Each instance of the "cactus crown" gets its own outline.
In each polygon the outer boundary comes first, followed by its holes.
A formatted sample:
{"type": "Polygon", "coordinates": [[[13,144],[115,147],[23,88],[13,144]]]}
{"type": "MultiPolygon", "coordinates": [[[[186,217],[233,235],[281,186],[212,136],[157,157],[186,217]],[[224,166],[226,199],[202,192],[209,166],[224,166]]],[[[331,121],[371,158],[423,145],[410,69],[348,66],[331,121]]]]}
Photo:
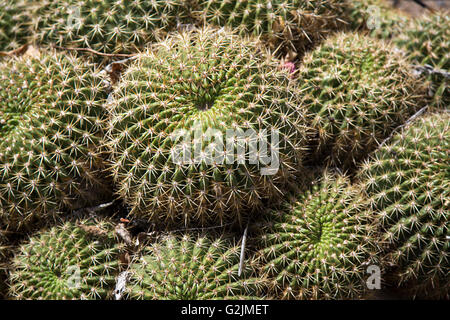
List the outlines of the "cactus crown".
{"type": "Polygon", "coordinates": [[[299,195],[281,210],[274,210],[267,216],[267,222],[261,230],[258,239],[263,247],[257,258],[263,262],[262,274],[271,279],[271,287],[275,295],[283,299],[346,299],[359,297],[365,287],[364,278],[366,274],[365,263],[371,261],[378,251],[371,213],[359,190],[351,185],[346,177],[325,174],[320,183],[314,185],[311,191],[299,195]]]}
{"type": "Polygon", "coordinates": [[[207,237],[187,235],[182,236],[168,235],[144,249],[143,254],[130,268],[131,275],[129,284],[126,291],[128,297],[134,299],[202,300],[211,299],[254,299],[260,280],[247,278],[253,271],[249,263],[245,263],[242,275],[238,276],[240,246],[233,245],[228,241],[221,238],[213,240],[207,237]]]}
{"type": "Polygon", "coordinates": [[[118,271],[118,256],[121,249],[119,244],[115,243],[112,234],[112,224],[106,221],[96,221],[83,220],[75,222],[68,222],[37,234],[30,238],[30,240],[21,246],[19,251],[13,259],[10,275],[10,296],[19,299],[92,299],[108,297],[118,271]]]}
{"type": "Polygon", "coordinates": [[[83,185],[92,184],[96,181],[95,172],[99,165],[98,147],[104,118],[101,99],[105,98],[100,79],[90,66],[73,57],[56,54],[50,52],[8,60],[0,64],[0,216],[9,226],[14,228],[27,223],[35,218],[55,213],[65,205],[71,206],[72,198],[83,198],[83,185]]]}
{"type": "Polygon", "coordinates": [[[71,46],[87,48],[109,53],[125,52],[135,52],[137,48],[142,47],[148,42],[156,39],[177,26],[177,18],[182,21],[185,17],[182,4],[185,0],[137,0],[133,1],[121,0],[91,1],[81,0],[69,0],[51,1],[47,0],[40,2],[35,11],[35,19],[32,24],[32,29],[37,42],[47,44],[51,43],[61,46],[71,46]]]}
{"type": "Polygon", "coordinates": [[[255,43],[238,37],[225,30],[204,29],[197,32],[187,32],[169,38],[138,57],[125,73],[114,92],[110,108],[112,117],[109,133],[113,174],[120,187],[119,194],[125,198],[132,209],[133,214],[143,215],[159,223],[175,222],[185,224],[196,221],[202,224],[241,221],[246,211],[262,205],[262,200],[280,195],[276,188],[281,188],[296,173],[301,161],[301,149],[306,131],[303,112],[299,109],[297,87],[289,79],[289,74],[277,67],[276,61],[260,53],[255,43]],[[279,157],[275,159],[280,165],[273,175],[262,176],[261,169],[266,167],[257,158],[254,163],[249,158],[257,155],[257,149],[253,154],[242,138],[257,142],[267,137],[267,145],[275,147],[274,134],[279,138],[278,150],[279,157]],[[232,132],[238,140],[228,139],[232,132]],[[236,150],[243,146],[242,153],[236,150]]]}
{"type": "Polygon", "coordinates": [[[349,168],[375,148],[381,140],[388,136],[395,127],[402,123],[426,102],[426,86],[421,79],[416,78],[403,54],[395,48],[376,39],[357,34],[341,33],[327,40],[312,52],[306,55],[298,76],[302,81],[302,104],[310,110],[313,117],[312,121],[317,133],[316,150],[316,157],[322,159],[327,157],[333,165],[349,168]]]}
{"type": "Polygon", "coordinates": [[[450,205],[449,195],[450,185],[450,127],[450,115],[445,113],[425,117],[416,121],[402,132],[395,135],[391,141],[373,154],[372,159],[364,164],[360,173],[360,177],[371,200],[374,209],[378,213],[383,231],[383,240],[387,242],[386,252],[388,261],[399,268],[399,284],[410,281],[417,284],[416,292],[421,293],[431,290],[429,294],[445,291],[448,295],[450,264],[449,258],[450,244],[448,238],[450,231],[449,221],[450,205]]]}

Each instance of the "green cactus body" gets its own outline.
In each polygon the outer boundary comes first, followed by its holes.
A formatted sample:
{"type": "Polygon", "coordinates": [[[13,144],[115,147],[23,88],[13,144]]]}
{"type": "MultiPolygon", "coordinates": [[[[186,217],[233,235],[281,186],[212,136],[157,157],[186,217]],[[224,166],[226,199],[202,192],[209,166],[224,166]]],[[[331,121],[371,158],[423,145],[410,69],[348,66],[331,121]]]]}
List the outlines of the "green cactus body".
{"type": "Polygon", "coordinates": [[[81,48],[87,48],[107,53],[125,53],[134,52],[139,48],[163,35],[177,26],[178,18],[182,23],[185,18],[182,5],[185,0],[156,0],[152,1],[142,0],[131,1],[123,0],[108,0],[104,1],[82,0],[66,0],[50,1],[46,0],[40,2],[35,11],[35,18],[31,27],[35,36],[35,41],[42,44],[54,44],[60,46],[71,46],[81,48]]]}
{"type": "Polygon", "coordinates": [[[129,270],[130,278],[126,291],[126,296],[130,299],[161,300],[202,300],[225,299],[260,299],[260,296],[255,295],[262,280],[246,277],[253,272],[249,263],[245,263],[240,277],[238,273],[240,256],[240,246],[233,245],[228,241],[220,238],[213,240],[203,236],[197,237],[189,235],[180,236],[170,235],[161,239],[157,242],[144,248],[142,256],[132,264],[129,270]]]}
{"type": "Polygon", "coordinates": [[[19,0],[0,0],[0,51],[7,51],[16,49],[25,44],[25,38],[28,34],[27,33],[26,23],[30,20],[26,13],[27,1],[19,0]]]}
{"type": "Polygon", "coordinates": [[[400,34],[403,28],[409,21],[409,17],[398,10],[396,10],[385,0],[349,0],[348,11],[348,20],[350,23],[350,29],[355,30],[361,30],[365,31],[372,36],[381,39],[390,39],[400,34]]]}
{"type": "Polygon", "coordinates": [[[300,172],[304,141],[307,130],[303,113],[299,108],[297,86],[289,80],[289,73],[279,68],[276,60],[259,53],[254,42],[242,39],[224,30],[205,29],[197,32],[188,32],[172,37],[140,55],[124,74],[112,96],[110,108],[112,118],[108,135],[111,157],[113,176],[119,187],[118,193],[131,207],[131,214],[146,218],[163,226],[172,224],[187,225],[194,222],[202,225],[241,222],[247,212],[261,207],[264,199],[279,197],[286,184],[300,172]],[[253,142],[260,146],[265,143],[277,152],[262,148],[252,151],[253,142]],[[265,160],[252,158],[265,150],[269,159],[265,160]],[[275,170],[265,173],[266,166],[276,166],[275,170]]]}
{"type": "MultiPolygon", "coordinates": [[[[431,15],[427,15],[419,17],[407,24],[402,32],[394,41],[394,43],[408,52],[410,60],[414,63],[422,66],[429,65],[433,68],[442,70],[450,73],[450,16],[448,11],[431,15]]],[[[450,104],[450,80],[438,74],[430,76],[433,85],[434,103],[437,107],[441,107],[448,108],[450,104]]]]}
{"type": "Polygon", "coordinates": [[[345,299],[358,298],[366,287],[365,278],[367,274],[366,269],[370,262],[376,264],[375,257],[378,251],[373,224],[369,207],[356,187],[351,186],[346,177],[325,174],[321,182],[313,186],[311,191],[299,195],[281,210],[272,210],[257,239],[263,248],[256,257],[264,264],[260,272],[268,278],[274,296],[283,299],[345,299]]]}
{"type": "Polygon", "coordinates": [[[43,299],[47,300],[74,299],[96,299],[109,297],[113,290],[119,267],[119,253],[122,247],[114,241],[112,224],[106,221],[95,221],[84,220],[75,222],[69,222],[38,233],[21,246],[18,252],[13,259],[10,274],[10,296],[17,299],[43,299]]]}
{"type": "Polygon", "coordinates": [[[100,196],[100,185],[96,173],[102,165],[98,151],[103,121],[102,99],[106,98],[100,78],[90,66],[72,57],[49,53],[41,53],[33,57],[25,56],[4,61],[0,66],[0,217],[8,227],[15,228],[28,225],[37,218],[49,217],[57,213],[64,207],[72,208],[76,200],[94,200],[93,196],[100,196]],[[84,191],[88,188],[98,189],[99,193],[84,191]]]}
{"type": "Polygon", "coordinates": [[[315,50],[307,55],[299,71],[299,78],[302,84],[302,105],[311,111],[313,125],[316,129],[317,137],[314,160],[319,161],[325,158],[332,164],[346,169],[351,168],[371,151],[399,125],[427,102],[427,87],[423,80],[415,76],[404,55],[395,48],[379,40],[362,35],[342,33],[330,38],[315,50]]]}
{"type": "Polygon", "coordinates": [[[343,23],[340,19],[344,12],[345,4],[342,0],[321,1],[323,0],[303,1],[297,0],[293,1],[281,0],[270,1],[260,0],[198,0],[200,15],[204,22],[221,26],[227,26],[237,30],[241,34],[250,34],[261,36],[271,44],[273,49],[280,45],[286,46],[291,50],[301,51],[303,53],[304,49],[309,48],[314,41],[325,38],[329,34],[334,31],[343,23]]]}
{"type": "Polygon", "coordinates": [[[375,152],[371,160],[366,162],[362,167],[360,177],[370,198],[374,209],[378,214],[383,230],[383,239],[386,243],[387,262],[398,268],[399,284],[411,283],[415,287],[418,294],[428,293],[429,296],[441,293],[448,296],[450,267],[450,243],[448,238],[450,234],[449,216],[450,210],[450,115],[446,113],[428,116],[418,120],[393,137],[391,141],[375,152]]]}

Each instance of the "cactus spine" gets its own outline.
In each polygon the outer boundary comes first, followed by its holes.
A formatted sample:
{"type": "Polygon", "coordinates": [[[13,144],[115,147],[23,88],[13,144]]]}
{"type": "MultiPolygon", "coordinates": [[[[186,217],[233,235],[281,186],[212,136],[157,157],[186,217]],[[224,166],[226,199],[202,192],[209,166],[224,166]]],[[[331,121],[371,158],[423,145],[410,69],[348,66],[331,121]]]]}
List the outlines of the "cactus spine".
{"type": "Polygon", "coordinates": [[[309,48],[313,42],[324,38],[340,26],[340,19],[344,13],[345,2],[335,0],[327,1],[318,0],[308,1],[302,1],[296,0],[292,1],[280,0],[269,1],[255,0],[198,0],[199,14],[204,22],[221,26],[227,26],[237,30],[242,35],[252,34],[256,36],[261,36],[274,49],[280,45],[286,47],[290,50],[299,51],[303,54],[304,49],[309,48]]]}
{"type": "Polygon", "coordinates": [[[161,225],[174,223],[184,225],[194,222],[203,225],[209,224],[242,222],[248,211],[261,207],[264,199],[279,197],[280,191],[299,171],[307,129],[304,112],[299,107],[297,86],[289,80],[289,72],[279,69],[277,61],[261,54],[254,41],[240,38],[224,30],[205,29],[173,36],[139,56],[124,74],[113,94],[110,107],[111,117],[108,139],[112,154],[111,159],[113,176],[119,187],[118,193],[130,205],[132,214],[146,218],[161,225]],[[254,157],[265,150],[251,150],[250,144],[264,142],[279,154],[271,164],[278,167],[268,175],[261,174],[266,165],[254,157]]]}
{"type": "Polygon", "coordinates": [[[283,299],[347,299],[360,297],[365,288],[366,262],[373,262],[378,251],[376,234],[372,219],[372,212],[357,187],[351,186],[347,178],[326,173],[320,183],[314,185],[311,190],[297,196],[280,210],[273,210],[269,215],[257,238],[263,248],[257,256],[263,265],[261,274],[269,279],[271,291],[275,297],[283,299]]]}
{"type": "Polygon", "coordinates": [[[45,231],[40,232],[32,237],[20,247],[19,251],[13,259],[10,275],[10,296],[17,299],[88,299],[107,298],[111,293],[119,264],[118,255],[122,247],[114,241],[112,234],[112,225],[107,221],[96,221],[83,220],[75,222],[68,222],[45,231]]]}
{"type": "Polygon", "coordinates": [[[75,201],[94,200],[93,196],[101,195],[101,187],[97,174],[102,162],[98,152],[104,118],[102,100],[106,97],[102,87],[101,79],[91,66],[71,56],[43,52],[33,56],[25,56],[4,61],[0,67],[0,217],[9,228],[17,228],[28,225],[37,218],[50,217],[57,214],[64,208],[71,208],[77,205],[75,201]],[[98,195],[88,192],[87,188],[99,189],[98,195]]]}
{"type": "MultiPolygon", "coordinates": [[[[416,18],[406,25],[402,33],[394,40],[395,44],[409,53],[409,57],[412,63],[423,66],[428,65],[435,69],[438,69],[448,73],[450,72],[450,17],[449,12],[443,12],[416,18]]],[[[438,107],[448,108],[450,104],[450,80],[442,75],[434,74],[430,76],[433,85],[432,87],[434,95],[433,103],[438,107]]]]}
{"type": "Polygon", "coordinates": [[[129,299],[161,300],[191,300],[234,299],[260,299],[256,294],[261,280],[246,277],[254,271],[248,263],[244,264],[244,269],[242,275],[238,277],[240,247],[232,244],[223,238],[211,239],[207,237],[187,235],[180,236],[168,235],[151,245],[144,248],[143,255],[130,266],[130,283],[126,292],[129,299]]]}
{"type": "Polygon", "coordinates": [[[26,26],[26,22],[30,20],[26,8],[29,2],[25,0],[0,0],[0,51],[7,51],[16,49],[25,44],[25,38],[28,34],[26,26]]]}
{"type": "Polygon", "coordinates": [[[310,110],[317,136],[315,144],[315,160],[328,159],[332,165],[349,168],[362,159],[371,151],[398,126],[427,102],[427,88],[422,79],[416,77],[404,55],[395,48],[379,40],[364,35],[341,33],[327,40],[312,52],[306,55],[299,74],[302,84],[302,104],[310,110]]]}
{"type": "Polygon", "coordinates": [[[185,18],[183,0],[157,0],[153,1],[137,0],[133,1],[121,0],[92,1],[84,0],[67,0],[51,1],[47,0],[40,2],[34,13],[35,18],[31,25],[36,42],[43,44],[55,44],[59,46],[71,46],[91,49],[107,53],[125,53],[134,52],[139,48],[143,47],[149,42],[157,39],[177,27],[177,18],[183,22],[185,18]]]}
{"type": "Polygon", "coordinates": [[[449,220],[450,206],[450,126],[450,114],[444,113],[425,117],[414,122],[402,132],[395,135],[390,142],[374,153],[372,159],[364,164],[360,173],[360,178],[364,183],[374,209],[378,214],[383,231],[383,239],[387,244],[385,249],[387,261],[398,269],[398,283],[402,285],[408,283],[412,284],[417,294],[439,294],[448,296],[450,267],[450,243],[448,239],[450,232],[449,220]]]}

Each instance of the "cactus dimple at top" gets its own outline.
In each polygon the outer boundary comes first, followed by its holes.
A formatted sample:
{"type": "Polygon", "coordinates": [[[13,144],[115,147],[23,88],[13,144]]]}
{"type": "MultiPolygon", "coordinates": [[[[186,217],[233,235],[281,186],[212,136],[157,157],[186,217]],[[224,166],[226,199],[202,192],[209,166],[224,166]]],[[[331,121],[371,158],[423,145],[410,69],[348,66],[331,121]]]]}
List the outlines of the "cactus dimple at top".
{"type": "Polygon", "coordinates": [[[179,236],[169,235],[155,243],[144,248],[143,255],[130,266],[130,278],[126,291],[126,296],[131,299],[159,300],[163,299],[170,300],[254,299],[255,300],[260,280],[252,278],[245,278],[254,271],[247,261],[240,277],[238,273],[240,256],[240,246],[234,245],[228,241],[220,238],[214,240],[203,236],[196,237],[189,235],[179,236]]]}
{"type": "MultiPolygon", "coordinates": [[[[424,15],[413,20],[405,26],[402,33],[394,40],[395,44],[404,49],[409,53],[409,57],[412,62],[423,66],[428,65],[433,68],[445,71],[450,73],[450,12],[443,12],[430,15],[424,15]]],[[[435,106],[448,108],[450,104],[450,80],[446,77],[435,74],[430,77],[433,84],[434,100],[435,106]]]]}
{"type": "Polygon", "coordinates": [[[302,105],[308,108],[312,115],[317,137],[315,148],[316,158],[321,159],[328,157],[332,164],[348,168],[363,158],[371,151],[399,125],[427,102],[427,83],[416,77],[403,54],[393,47],[379,40],[358,34],[342,33],[327,40],[312,52],[306,55],[299,73],[302,89],[302,105]]]}
{"type": "Polygon", "coordinates": [[[13,259],[10,274],[10,296],[17,299],[89,299],[106,298],[110,296],[114,287],[115,277],[118,273],[119,261],[118,257],[122,246],[116,243],[113,237],[111,224],[106,221],[95,221],[83,220],[75,222],[69,222],[46,231],[42,231],[32,237],[20,247],[19,251],[13,259]]]}
{"type": "Polygon", "coordinates": [[[278,197],[285,184],[300,170],[306,129],[303,113],[299,107],[297,86],[289,80],[288,72],[279,68],[277,61],[259,52],[255,42],[240,38],[224,30],[206,29],[175,35],[139,56],[124,74],[113,93],[110,106],[111,118],[108,139],[112,153],[111,158],[113,176],[119,187],[119,193],[131,207],[131,213],[164,225],[171,222],[187,225],[194,221],[203,225],[240,222],[248,210],[260,207],[263,199],[278,197]]]}
{"type": "Polygon", "coordinates": [[[447,294],[450,287],[449,279],[450,269],[450,242],[448,238],[450,234],[449,216],[450,210],[450,115],[445,113],[433,115],[417,120],[402,132],[395,135],[390,142],[375,152],[371,160],[364,164],[360,173],[360,177],[370,198],[374,209],[378,214],[383,230],[383,236],[388,245],[386,249],[388,261],[398,268],[399,284],[410,282],[416,286],[417,294],[447,294]]]}
{"type": "Polygon", "coordinates": [[[351,186],[347,178],[326,173],[320,183],[314,185],[311,191],[299,195],[281,210],[274,210],[267,216],[267,221],[256,238],[263,247],[258,256],[263,263],[262,274],[267,276],[274,296],[283,299],[343,299],[358,298],[365,289],[366,263],[374,262],[377,252],[376,237],[369,207],[356,187],[351,186]]]}
{"type": "Polygon", "coordinates": [[[344,12],[345,4],[342,0],[331,0],[326,1],[320,0],[307,1],[297,0],[292,1],[282,0],[267,1],[263,0],[198,0],[198,4],[201,18],[206,22],[221,26],[227,26],[238,30],[239,34],[251,34],[259,36],[268,41],[275,48],[279,45],[287,45],[292,50],[303,50],[311,45],[316,40],[321,39],[335,30],[343,22],[339,20],[344,12]]]}
{"type": "Polygon", "coordinates": [[[35,18],[31,26],[37,42],[45,44],[55,44],[61,46],[70,46],[88,48],[108,53],[125,52],[133,52],[147,43],[154,40],[168,31],[175,28],[179,21],[183,22],[185,17],[182,4],[186,0],[156,0],[152,1],[142,0],[131,1],[123,0],[90,1],[82,0],[66,0],[50,1],[40,1],[35,11],[35,18]]]}
{"type": "Polygon", "coordinates": [[[94,69],[90,66],[70,56],[65,56],[49,52],[6,60],[0,66],[0,217],[10,228],[16,228],[27,224],[37,218],[57,214],[63,206],[71,207],[73,200],[88,199],[92,200],[92,193],[84,192],[85,188],[96,186],[98,181],[95,173],[101,164],[98,149],[104,114],[101,103],[105,95],[102,91],[102,84],[94,69]]]}
{"type": "Polygon", "coordinates": [[[29,20],[25,10],[27,2],[22,0],[0,0],[0,51],[7,51],[16,49],[25,43],[25,36],[27,36],[27,29],[25,25],[29,20]]]}

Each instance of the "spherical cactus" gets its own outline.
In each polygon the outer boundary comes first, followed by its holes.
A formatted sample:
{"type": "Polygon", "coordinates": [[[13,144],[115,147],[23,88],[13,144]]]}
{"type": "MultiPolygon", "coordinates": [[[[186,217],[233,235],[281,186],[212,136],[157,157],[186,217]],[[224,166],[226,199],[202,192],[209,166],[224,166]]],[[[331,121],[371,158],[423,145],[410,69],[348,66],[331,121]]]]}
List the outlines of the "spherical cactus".
{"type": "Polygon", "coordinates": [[[299,195],[290,203],[280,210],[271,211],[257,238],[263,248],[258,255],[258,260],[262,261],[261,273],[269,278],[271,291],[274,296],[283,299],[345,299],[358,298],[366,287],[367,266],[377,264],[376,255],[378,251],[374,227],[369,207],[356,186],[351,186],[347,177],[325,174],[320,183],[314,185],[311,190],[299,195]]]}
{"type": "Polygon", "coordinates": [[[398,268],[399,284],[413,285],[417,294],[439,294],[448,295],[450,286],[449,278],[450,270],[450,215],[450,115],[446,113],[428,116],[414,122],[402,132],[396,134],[392,140],[374,153],[372,159],[363,165],[359,176],[364,183],[374,209],[378,214],[383,230],[383,236],[386,244],[387,261],[398,268]]]}
{"type": "Polygon", "coordinates": [[[119,269],[119,254],[122,246],[114,241],[112,223],[103,220],[97,221],[82,220],[75,222],[69,222],[38,233],[29,239],[29,241],[22,245],[13,259],[10,274],[10,296],[17,299],[93,299],[109,297],[114,287],[115,279],[119,269]]]}
{"type": "Polygon", "coordinates": [[[111,118],[108,135],[113,176],[119,188],[118,193],[130,206],[132,215],[144,217],[161,226],[173,224],[187,225],[193,222],[202,225],[241,222],[248,212],[262,206],[264,199],[279,197],[284,187],[300,172],[305,136],[307,131],[305,117],[299,103],[297,87],[286,70],[281,70],[277,61],[258,52],[255,42],[240,38],[224,30],[205,29],[173,36],[153,47],[147,52],[139,55],[125,73],[112,94],[110,106],[111,118]]]}
{"type": "Polygon", "coordinates": [[[98,149],[100,144],[104,114],[101,101],[106,97],[100,77],[91,66],[70,56],[51,53],[37,53],[36,56],[24,56],[20,58],[10,59],[0,64],[0,217],[11,229],[28,225],[37,218],[54,216],[64,207],[71,208],[82,203],[77,201],[90,201],[101,195],[101,183],[97,174],[102,165],[98,149]],[[99,192],[92,192],[95,188],[99,192]]]}
{"type": "Polygon", "coordinates": [[[129,270],[130,274],[125,294],[129,299],[162,300],[201,300],[224,299],[258,299],[262,296],[255,295],[263,281],[247,277],[253,273],[252,266],[248,262],[244,263],[241,276],[238,276],[240,256],[240,246],[233,245],[227,240],[220,238],[213,240],[207,237],[186,235],[182,236],[168,235],[157,242],[144,248],[142,256],[132,264],[129,270]]]}
{"type": "Polygon", "coordinates": [[[259,0],[198,0],[199,12],[201,18],[204,22],[221,26],[227,26],[238,30],[239,34],[252,34],[264,38],[274,50],[280,45],[285,46],[291,50],[302,52],[315,41],[325,37],[343,24],[342,17],[346,7],[345,2],[338,0],[324,1],[320,0],[306,1],[296,0],[292,1],[282,0],[269,1],[259,0]]]}
{"type": "Polygon", "coordinates": [[[154,1],[138,0],[133,1],[121,0],[91,1],[79,0],[40,1],[34,13],[35,18],[31,27],[35,35],[34,40],[42,44],[54,44],[58,46],[71,46],[81,48],[87,48],[107,53],[123,53],[134,52],[148,42],[156,39],[176,27],[179,19],[182,23],[185,18],[182,5],[185,0],[158,0],[154,1]]]}
{"type": "Polygon", "coordinates": [[[30,20],[25,9],[27,6],[28,2],[24,0],[0,0],[0,51],[7,51],[16,49],[25,44],[25,37],[28,35],[26,26],[26,22],[30,20]]]}
{"type": "Polygon", "coordinates": [[[341,33],[329,39],[305,57],[299,73],[302,85],[302,104],[311,111],[313,125],[316,129],[315,160],[320,161],[325,158],[332,164],[346,169],[351,168],[371,151],[399,125],[405,121],[427,102],[427,86],[422,79],[416,77],[403,54],[393,47],[379,40],[357,34],[341,33]]]}
{"type": "MultiPolygon", "coordinates": [[[[422,66],[429,65],[433,68],[442,70],[448,73],[450,72],[450,16],[448,11],[431,15],[422,16],[412,21],[403,28],[403,32],[394,40],[394,43],[408,52],[412,62],[422,66]]],[[[450,80],[443,76],[436,74],[430,77],[433,84],[434,102],[436,106],[447,108],[450,104],[450,80]]]]}

